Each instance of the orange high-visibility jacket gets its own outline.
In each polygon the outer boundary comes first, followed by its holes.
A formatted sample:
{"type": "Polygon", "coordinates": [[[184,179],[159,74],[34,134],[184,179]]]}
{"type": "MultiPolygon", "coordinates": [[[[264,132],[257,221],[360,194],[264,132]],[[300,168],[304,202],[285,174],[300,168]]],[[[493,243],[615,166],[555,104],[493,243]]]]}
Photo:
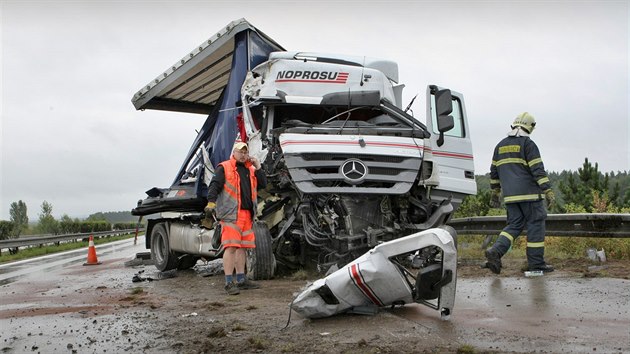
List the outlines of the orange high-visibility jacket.
{"type": "MultiPolygon", "coordinates": [[[[225,176],[225,182],[223,186],[223,192],[218,194],[217,201],[216,215],[219,220],[229,222],[236,222],[241,202],[240,177],[237,171],[236,160],[232,158],[219,164],[224,168],[225,176]]],[[[256,170],[249,161],[244,165],[250,170],[250,176],[251,194],[253,209],[253,213],[252,217],[254,218],[257,210],[257,180],[255,174],[256,170]]]]}

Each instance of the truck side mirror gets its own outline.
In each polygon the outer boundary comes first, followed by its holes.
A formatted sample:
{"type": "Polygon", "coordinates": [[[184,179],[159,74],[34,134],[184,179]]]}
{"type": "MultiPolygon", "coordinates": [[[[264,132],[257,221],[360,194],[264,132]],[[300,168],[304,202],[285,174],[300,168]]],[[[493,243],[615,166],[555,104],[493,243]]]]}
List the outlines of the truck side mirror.
{"type": "Polygon", "coordinates": [[[452,113],[453,109],[451,91],[447,89],[443,89],[445,90],[440,90],[435,93],[436,108],[437,122],[437,127],[440,134],[437,142],[438,146],[442,146],[444,143],[444,132],[451,130],[454,126],[454,120],[450,113],[452,113]]]}

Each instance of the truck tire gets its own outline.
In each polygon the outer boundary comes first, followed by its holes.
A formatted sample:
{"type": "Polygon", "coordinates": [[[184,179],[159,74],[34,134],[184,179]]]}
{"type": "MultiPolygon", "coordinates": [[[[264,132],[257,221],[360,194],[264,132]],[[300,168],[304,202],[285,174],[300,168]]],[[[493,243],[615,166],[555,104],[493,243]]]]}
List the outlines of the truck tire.
{"type": "Polygon", "coordinates": [[[151,235],[151,257],[157,269],[163,272],[177,268],[177,256],[170,250],[168,235],[166,225],[165,223],[158,223],[153,228],[151,235]]]}
{"type": "Polygon", "coordinates": [[[261,222],[255,222],[253,228],[255,235],[255,241],[256,247],[247,251],[247,261],[248,277],[254,280],[263,280],[270,279],[274,276],[276,265],[276,261],[273,252],[271,235],[265,223],[261,222]]]}

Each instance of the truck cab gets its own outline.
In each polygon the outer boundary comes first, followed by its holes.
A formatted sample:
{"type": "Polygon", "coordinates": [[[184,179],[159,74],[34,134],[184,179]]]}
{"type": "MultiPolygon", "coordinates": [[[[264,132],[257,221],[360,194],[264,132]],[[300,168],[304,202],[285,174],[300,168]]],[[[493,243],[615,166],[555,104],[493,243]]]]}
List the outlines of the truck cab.
{"type": "Polygon", "coordinates": [[[261,160],[269,181],[267,189],[261,192],[255,229],[257,246],[249,262],[256,278],[270,278],[278,265],[290,268],[312,267],[322,271],[349,263],[376,245],[424,230],[444,225],[465,196],[476,193],[472,148],[463,95],[448,89],[428,84],[426,92],[426,119],[418,119],[403,109],[402,94],[404,86],[399,80],[397,64],[393,61],[357,56],[287,51],[242,18],[232,23],[134,95],[132,101],[137,109],[160,109],[207,114],[207,118],[170,188],[151,188],[131,213],[138,215],[159,215],[148,222],[147,243],[160,270],[189,267],[200,257],[219,258],[223,251],[217,240],[218,229],[202,225],[206,193],[215,165],[229,158],[235,140],[248,142],[250,152],[261,160]]]}

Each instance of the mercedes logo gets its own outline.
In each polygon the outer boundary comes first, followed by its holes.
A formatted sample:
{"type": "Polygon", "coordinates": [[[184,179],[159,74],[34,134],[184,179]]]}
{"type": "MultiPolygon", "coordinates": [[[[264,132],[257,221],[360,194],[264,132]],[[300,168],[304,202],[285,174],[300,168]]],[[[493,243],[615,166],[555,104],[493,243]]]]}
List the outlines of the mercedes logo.
{"type": "Polygon", "coordinates": [[[368,169],[366,165],[361,160],[355,159],[348,159],[342,164],[340,168],[340,172],[344,177],[346,181],[351,184],[358,184],[362,182],[368,174],[368,169]]]}

